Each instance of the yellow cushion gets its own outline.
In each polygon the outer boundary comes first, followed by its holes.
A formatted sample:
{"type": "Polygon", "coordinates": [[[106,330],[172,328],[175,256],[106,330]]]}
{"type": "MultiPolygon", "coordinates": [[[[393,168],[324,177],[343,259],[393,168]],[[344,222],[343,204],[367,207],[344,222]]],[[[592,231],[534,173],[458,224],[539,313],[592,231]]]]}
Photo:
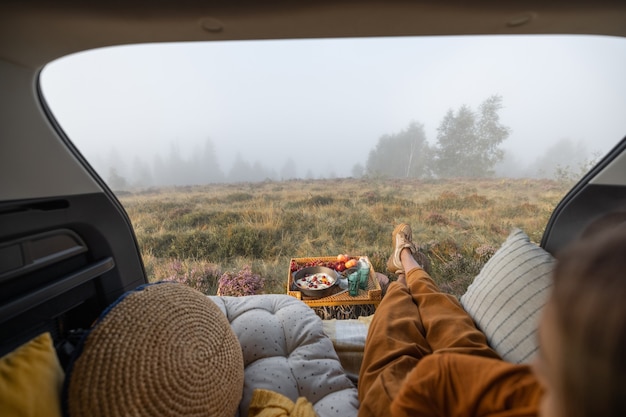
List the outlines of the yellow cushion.
{"type": "Polygon", "coordinates": [[[304,397],[299,397],[295,403],[287,397],[277,392],[263,389],[255,389],[250,405],[249,412],[249,417],[318,417],[311,403],[304,397]]]}
{"type": "Polygon", "coordinates": [[[31,416],[41,416],[52,417],[61,416],[60,398],[64,374],[53,346],[51,335],[48,333],[44,333],[13,351],[0,358],[0,416],[4,417],[31,416]]]}

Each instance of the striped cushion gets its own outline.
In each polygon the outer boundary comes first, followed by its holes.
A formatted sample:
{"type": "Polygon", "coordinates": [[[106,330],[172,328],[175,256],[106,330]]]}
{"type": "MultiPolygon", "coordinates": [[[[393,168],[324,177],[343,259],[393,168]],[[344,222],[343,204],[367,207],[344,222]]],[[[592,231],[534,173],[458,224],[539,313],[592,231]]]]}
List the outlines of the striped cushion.
{"type": "Polygon", "coordinates": [[[552,283],[551,275],[555,264],[554,258],[540,247],[530,241],[529,237],[521,230],[515,228],[502,246],[484,266],[460,300],[464,308],[473,318],[478,328],[486,334],[490,346],[496,350],[504,360],[515,363],[526,363],[531,362],[538,348],[536,337],[536,332],[540,311],[545,303],[552,283]]]}

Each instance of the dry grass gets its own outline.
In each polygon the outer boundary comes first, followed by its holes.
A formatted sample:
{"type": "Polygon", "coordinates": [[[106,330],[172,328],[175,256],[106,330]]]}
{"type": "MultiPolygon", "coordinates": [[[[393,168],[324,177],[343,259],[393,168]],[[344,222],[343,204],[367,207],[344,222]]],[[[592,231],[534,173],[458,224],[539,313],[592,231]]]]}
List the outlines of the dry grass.
{"type": "Polygon", "coordinates": [[[343,253],[369,256],[376,270],[383,272],[390,249],[390,233],[397,222],[412,224],[415,239],[431,260],[434,277],[443,289],[458,296],[464,292],[467,285],[514,227],[522,228],[537,243],[540,239],[551,212],[569,188],[566,184],[545,180],[515,180],[511,179],[426,181],[414,180],[363,180],[343,179],[212,185],[151,190],[119,197],[129,214],[142,249],[149,279],[154,281],[171,277],[174,262],[184,276],[202,283],[203,292],[214,293],[217,280],[223,272],[241,270],[246,264],[265,279],[265,293],[283,293],[290,257],[328,256],[343,253]]]}

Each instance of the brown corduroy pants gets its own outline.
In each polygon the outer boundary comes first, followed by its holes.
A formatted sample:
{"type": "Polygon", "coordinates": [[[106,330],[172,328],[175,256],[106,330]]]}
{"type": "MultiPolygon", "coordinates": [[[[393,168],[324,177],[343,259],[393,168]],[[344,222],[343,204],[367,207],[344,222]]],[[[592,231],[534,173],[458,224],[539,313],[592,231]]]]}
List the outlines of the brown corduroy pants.
{"type": "Polygon", "coordinates": [[[503,415],[519,416],[536,414],[542,391],[528,366],[505,363],[487,344],[485,335],[476,328],[473,321],[454,296],[441,292],[425,271],[417,267],[407,273],[408,288],[398,283],[392,283],[376,312],[369,329],[359,380],[360,417],[399,415],[471,415],[480,412],[484,415],[503,415]],[[511,413],[505,412],[512,407],[516,409],[511,413]]]}

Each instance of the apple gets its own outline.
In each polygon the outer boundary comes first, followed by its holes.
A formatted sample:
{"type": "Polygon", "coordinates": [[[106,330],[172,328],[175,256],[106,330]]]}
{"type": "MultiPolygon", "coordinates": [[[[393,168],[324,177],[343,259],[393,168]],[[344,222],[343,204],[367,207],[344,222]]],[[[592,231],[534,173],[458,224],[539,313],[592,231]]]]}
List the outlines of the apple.
{"type": "Polygon", "coordinates": [[[343,262],[339,262],[334,269],[340,272],[343,272],[346,268],[345,263],[343,262]]]}
{"type": "Polygon", "coordinates": [[[350,259],[346,262],[345,263],[345,268],[348,269],[353,267],[356,266],[357,262],[357,260],[355,259],[350,259]]]}
{"type": "Polygon", "coordinates": [[[344,263],[348,261],[349,259],[350,258],[346,255],[344,254],[340,254],[337,256],[337,260],[340,262],[344,262],[344,263]]]}

